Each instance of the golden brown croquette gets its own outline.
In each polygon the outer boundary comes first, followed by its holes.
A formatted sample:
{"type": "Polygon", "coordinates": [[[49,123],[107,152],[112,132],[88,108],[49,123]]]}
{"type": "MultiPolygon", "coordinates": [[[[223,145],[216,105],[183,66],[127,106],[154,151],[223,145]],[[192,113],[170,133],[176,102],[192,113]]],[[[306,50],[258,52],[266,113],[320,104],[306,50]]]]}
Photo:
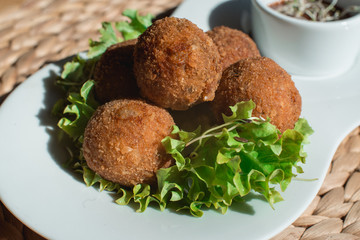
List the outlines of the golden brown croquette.
{"type": "Polygon", "coordinates": [[[134,47],[137,40],[133,39],[110,46],[102,55],[98,62],[94,71],[95,89],[95,95],[97,100],[102,103],[105,103],[112,100],[123,98],[139,98],[140,96],[133,70],[133,57],[134,47]]]}
{"type": "Polygon", "coordinates": [[[185,110],[197,103],[213,100],[215,92],[221,77],[221,67],[219,54],[217,48],[209,36],[189,20],[172,17],[168,17],[156,21],[140,36],[135,47],[134,56],[134,70],[141,95],[161,107],[176,110],[185,110]]]}
{"type": "Polygon", "coordinates": [[[225,26],[218,26],[207,32],[208,36],[210,36],[215,44],[218,47],[223,71],[232,64],[242,59],[252,57],[260,57],[259,51],[255,43],[248,35],[243,32],[239,30],[230,28],[225,26]]]}
{"type": "Polygon", "coordinates": [[[171,133],[174,122],[170,114],[164,109],[151,105],[139,100],[131,100],[123,99],[109,102],[99,107],[91,118],[85,130],[84,136],[83,149],[84,156],[89,167],[105,179],[126,186],[130,187],[140,183],[145,183],[152,184],[156,183],[156,171],[161,168],[170,166],[172,162],[171,156],[166,153],[161,141],[165,137],[171,133]]]}
{"type": "Polygon", "coordinates": [[[287,72],[271,59],[264,57],[250,58],[241,60],[227,68],[224,72],[218,88],[216,92],[216,97],[212,103],[215,114],[220,118],[222,112],[229,116],[230,112],[229,107],[241,101],[254,100],[256,107],[253,112],[253,116],[269,117],[272,123],[278,127],[281,132],[293,128],[301,113],[301,97],[290,76],[287,72]]]}

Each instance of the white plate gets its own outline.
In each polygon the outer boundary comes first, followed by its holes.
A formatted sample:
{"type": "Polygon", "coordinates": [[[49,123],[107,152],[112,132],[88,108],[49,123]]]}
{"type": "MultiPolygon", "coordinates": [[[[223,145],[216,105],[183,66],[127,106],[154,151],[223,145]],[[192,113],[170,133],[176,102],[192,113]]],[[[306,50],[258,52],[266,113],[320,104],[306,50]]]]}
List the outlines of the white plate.
{"type": "MultiPolygon", "coordinates": [[[[56,135],[56,121],[50,117],[51,107],[59,96],[57,90],[53,85],[55,74],[60,72],[62,64],[50,64],[32,76],[22,84],[5,100],[0,109],[0,198],[7,208],[25,224],[46,238],[55,239],[173,239],[218,239],[239,237],[243,239],[268,239],[290,225],[306,208],[318,191],[328,168],[331,158],[340,142],[346,134],[360,123],[360,111],[356,111],[360,103],[360,59],[349,73],[338,78],[317,81],[294,79],[303,97],[303,115],[316,131],[306,149],[309,155],[307,163],[304,167],[305,173],[300,176],[306,178],[316,178],[320,180],[311,182],[293,181],[283,195],[285,201],[275,204],[275,210],[271,209],[268,203],[255,195],[249,196],[246,204],[233,206],[224,216],[213,210],[206,211],[202,218],[196,218],[168,211],[161,212],[155,208],[150,207],[143,213],[136,213],[131,206],[120,206],[114,203],[114,197],[106,192],[99,192],[93,187],[88,188],[78,177],[62,166],[65,156],[63,147],[57,144],[56,135]]],[[[217,19],[231,19],[238,1],[207,1],[187,1],[173,14],[191,19],[206,31],[211,25],[208,16],[217,16],[217,19]],[[223,11],[230,7],[233,12],[223,11]]],[[[245,7],[243,14],[247,14],[245,7]]]]}

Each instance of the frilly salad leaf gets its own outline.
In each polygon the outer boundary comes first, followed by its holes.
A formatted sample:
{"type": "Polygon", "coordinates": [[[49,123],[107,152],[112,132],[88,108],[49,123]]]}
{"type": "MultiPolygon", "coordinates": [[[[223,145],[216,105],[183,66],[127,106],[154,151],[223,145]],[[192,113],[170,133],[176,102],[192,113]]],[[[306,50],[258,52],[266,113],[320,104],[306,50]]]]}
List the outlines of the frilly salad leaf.
{"type": "Polygon", "coordinates": [[[118,31],[122,33],[124,40],[129,40],[137,38],[140,34],[144,32],[152,23],[152,18],[153,20],[154,16],[150,14],[148,14],[145,16],[140,16],[138,12],[139,11],[128,9],[123,12],[123,15],[127,17],[133,21],[129,22],[124,21],[120,22],[115,22],[115,26],[118,31]]]}
{"type": "Polygon", "coordinates": [[[152,19],[155,17],[150,14],[143,16],[139,15],[138,11],[129,9],[126,9],[122,14],[130,19],[130,22],[126,21],[116,22],[114,23],[115,27],[122,37],[117,37],[117,35],[113,28],[112,24],[108,22],[104,22],[102,25],[102,29],[100,29],[100,35],[101,33],[100,41],[96,41],[90,40],[89,42],[90,48],[88,54],[88,58],[96,58],[100,56],[110,46],[119,42],[134,39],[138,37],[142,33],[152,24],[152,19]]]}
{"type": "MultiPolygon", "coordinates": [[[[280,186],[281,191],[285,191],[292,178],[303,171],[298,163],[305,163],[305,156],[302,145],[307,141],[307,137],[314,132],[305,119],[299,119],[294,129],[289,129],[281,134],[279,130],[267,120],[250,116],[255,104],[251,101],[237,103],[232,109],[232,116],[223,116],[225,124],[209,129],[200,135],[186,132],[174,128],[173,134],[177,135],[177,139],[166,137],[163,141],[163,145],[176,161],[176,165],[168,169],[162,169],[158,170],[158,176],[164,176],[164,172],[172,171],[172,175],[168,174],[158,180],[170,183],[175,179],[180,179],[184,184],[177,188],[183,190],[176,194],[184,196],[178,201],[182,201],[184,205],[194,216],[201,216],[203,207],[213,206],[224,214],[233,201],[238,201],[252,190],[263,195],[271,205],[282,200],[280,193],[276,189],[276,185],[280,186]],[[188,148],[193,148],[190,154],[184,155],[188,148]],[[194,138],[187,138],[190,134],[194,138]]],[[[163,185],[159,184],[159,192],[163,191],[163,185]]]]}
{"type": "Polygon", "coordinates": [[[94,81],[90,80],[85,82],[80,90],[79,95],[78,93],[70,92],[67,99],[71,103],[66,106],[63,112],[66,116],[63,117],[59,120],[58,125],[62,130],[66,132],[69,136],[75,139],[81,139],[88,121],[93,114],[95,110],[98,105],[90,91],[94,85],[94,81]],[[67,116],[67,115],[71,115],[71,119],[67,116]]]}
{"type": "MultiPolygon", "coordinates": [[[[252,117],[252,112],[256,105],[251,101],[241,102],[231,107],[232,115],[223,117],[225,123],[209,129],[202,133],[199,128],[193,132],[183,131],[174,125],[172,136],[164,138],[162,142],[166,150],[175,160],[176,164],[168,168],[158,170],[157,175],[158,186],[155,188],[145,184],[139,184],[130,189],[104,179],[90,169],[87,165],[82,153],[83,134],[87,123],[98,105],[93,96],[94,81],[91,80],[94,67],[98,59],[108,46],[122,40],[118,38],[110,23],[104,23],[101,32],[100,42],[90,41],[90,48],[88,58],[82,58],[79,54],[70,62],[65,64],[63,72],[57,82],[67,93],[66,99],[60,99],[55,105],[53,111],[59,118],[58,127],[69,136],[72,142],[68,148],[71,164],[77,172],[81,173],[87,186],[97,185],[100,190],[115,191],[119,197],[115,202],[121,205],[126,205],[133,201],[139,205],[137,212],[143,212],[152,201],[162,210],[170,208],[180,211],[185,210],[197,217],[202,217],[204,208],[215,208],[224,214],[233,202],[243,201],[243,197],[252,191],[263,195],[271,206],[282,199],[278,190],[285,191],[292,178],[303,171],[300,165],[305,163],[306,154],[302,148],[313,131],[305,119],[299,119],[294,128],[289,129],[282,133],[267,119],[252,117]]],[[[132,10],[127,10],[123,14],[130,18],[131,22],[115,23],[116,29],[122,33],[125,40],[136,37],[144,31],[151,23],[152,16],[139,16],[137,12],[132,10]]]]}

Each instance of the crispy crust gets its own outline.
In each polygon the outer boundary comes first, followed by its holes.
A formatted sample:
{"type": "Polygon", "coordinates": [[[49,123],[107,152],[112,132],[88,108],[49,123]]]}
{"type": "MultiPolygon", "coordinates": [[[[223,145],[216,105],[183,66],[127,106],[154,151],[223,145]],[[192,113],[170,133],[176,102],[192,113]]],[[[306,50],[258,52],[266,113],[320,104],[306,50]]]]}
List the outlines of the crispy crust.
{"type": "Polygon", "coordinates": [[[248,35],[241,31],[224,26],[218,26],[207,32],[207,35],[211,37],[213,41],[218,48],[221,60],[223,71],[232,64],[242,59],[252,57],[260,57],[259,51],[255,43],[248,35]]]}
{"type": "Polygon", "coordinates": [[[229,106],[233,105],[241,101],[253,100],[257,105],[252,114],[255,116],[269,117],[272,123],[278,127],[281,132],[293,128],[301,113],[301,97],[289,74],[271,59],[264,57],[252,58],[244,59],[232,65],[224,71],[220,84],[216,92],[216,96],[212,104],[215,113],[220,120],[221,113],[230,114],[229,106]]]}
{"type": "Polygon", "coordinates": [[[95,96],[99,102],[104,103],[117,99],[126,98],[139,98],[140,96],[133,70],[133,57],[134,47],[137,39],[133,39],[110,46],[101,57],[96,66],[94,71],[95,89],[95,96]]]}
{"type": "Polygon", "coordinates": [[[221,77],[221,67],[219,63],[220,60],[218,51],[212,40],[199,28],[188,20],[169,17],[157,21],[144,32],[139,38],[134,50],[134,70],[138,85],[142,96],[162,107],[177,110],[185,110],[197,103],[213,100],[215,92],[221,77]]]}
{"type": "Polygon", "coordinates": [[[118,183],[124,186],[133,186],[140,183],[145,183],[152,184],[156,183],[156,171],[163,167],[169,167],[172,163],[171,157],[167,155],[161,141],[166,136],[170,134],[174,122],[170,114],[164,109],[154,106],[148,104],[139,100],[124,100],[111,101],[99,107],[90,120],[86,128],[84,135],[83,150],[84,156],[89,167],[105,179],[118,183]]]}

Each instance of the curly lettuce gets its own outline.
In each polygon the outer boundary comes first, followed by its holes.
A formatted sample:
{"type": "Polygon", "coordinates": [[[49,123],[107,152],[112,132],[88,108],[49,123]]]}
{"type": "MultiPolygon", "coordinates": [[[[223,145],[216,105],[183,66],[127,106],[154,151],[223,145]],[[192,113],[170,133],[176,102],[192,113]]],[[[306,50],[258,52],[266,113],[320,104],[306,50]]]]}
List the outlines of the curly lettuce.
{"type": "MultiPolygon", "coordinates": [[[[199,135],[194,132],[187,132],[175,127],[173,132],[178,138],[167,137],[162,141],[167,151],[176,161],[176,165],[167,169],[160,169],[157,174],[159,183],[159,190],[162,194],[161,196],[171,195],[170,201],[183,201],[183,208],[188,209],[193,216],[201,216],[203,207],[219,209],[224,214],[233,201],[239,201],[251,191],[262,194],[272,207],[274,203],[283,200],[275,186],[279,186],[281,191],[285,191],[292,178],[303,171],[299,164],[305,163],[306,154],[303,150],[303,146],[308,140],[308,136],[314,132],[305,119],[299,119],[294,129],[289,129],[282,133],[270,123],[270,119],[263,119],[250,116],[255,106],[253,101],[239,102],[231,108],[232,116],[224,116],[224,125],[216,126],[199,135]],[[172,188],[168,189],[170,184],[172,188]]],[[[158,198],[161,202],[164,197],[158,198]]]]}

